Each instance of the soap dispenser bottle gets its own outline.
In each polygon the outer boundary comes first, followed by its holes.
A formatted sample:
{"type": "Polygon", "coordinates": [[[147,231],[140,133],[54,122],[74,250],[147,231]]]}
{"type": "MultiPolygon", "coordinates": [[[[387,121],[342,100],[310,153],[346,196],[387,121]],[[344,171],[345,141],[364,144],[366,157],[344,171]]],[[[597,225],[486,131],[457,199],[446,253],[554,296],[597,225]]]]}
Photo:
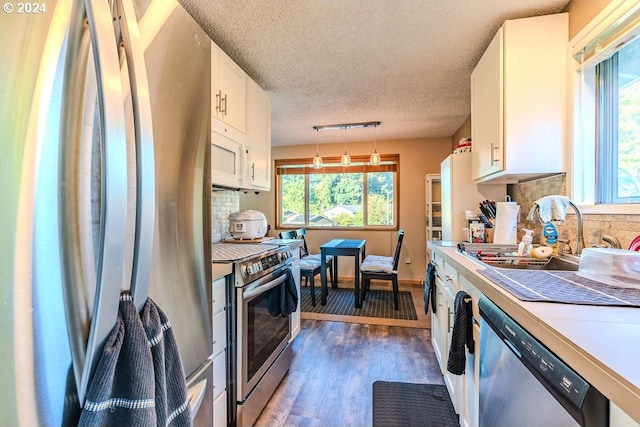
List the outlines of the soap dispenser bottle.
{"type": "Polygon", "coordinates": [[[519,244],[517,254],[519,256],[530,256],[532,248],[532,240],[533,240],[532,236],[533,230],[525,229],[521,229],[526,233],[522,238],[521,242],[519,244]]]}

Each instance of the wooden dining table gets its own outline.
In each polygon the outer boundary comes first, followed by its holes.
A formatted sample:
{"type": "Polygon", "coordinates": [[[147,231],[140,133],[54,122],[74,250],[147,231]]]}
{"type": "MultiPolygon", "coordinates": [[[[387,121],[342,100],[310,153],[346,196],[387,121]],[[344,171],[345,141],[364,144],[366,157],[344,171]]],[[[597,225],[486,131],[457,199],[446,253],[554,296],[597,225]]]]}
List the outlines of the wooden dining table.
{"type": "Polygon", "coordinates": [[[326,256],[333,255],[334,271],[337,275],[338,256],[354,256],[354,270],[355,274],[354,281],[354,299],[356,308],[361,308],[364,295],[364,289],[360,290],[360,266],[365,257],[366,240],[354,239],[333,239],[320,246],[321,258],[321,304],[326,306],[326,300],[328,293],[326,267],[326,256]]]}

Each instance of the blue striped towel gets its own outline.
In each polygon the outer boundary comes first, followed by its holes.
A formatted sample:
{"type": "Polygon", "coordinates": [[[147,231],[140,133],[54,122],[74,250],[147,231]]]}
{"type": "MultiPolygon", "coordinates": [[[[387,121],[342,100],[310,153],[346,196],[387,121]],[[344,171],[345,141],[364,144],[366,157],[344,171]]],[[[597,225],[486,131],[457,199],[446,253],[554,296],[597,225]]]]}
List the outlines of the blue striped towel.
{"type": "Polygon", "coordinates": [[[106,342],[96,370],[91,381],[78,426],[155,426],[180,427],[192,425],[188,404],[185,376],[176,341],[167,317],[149,297],[139,315],[129,293],[122,293],[120,300],[119,311],[116,324],[106,342]]]}

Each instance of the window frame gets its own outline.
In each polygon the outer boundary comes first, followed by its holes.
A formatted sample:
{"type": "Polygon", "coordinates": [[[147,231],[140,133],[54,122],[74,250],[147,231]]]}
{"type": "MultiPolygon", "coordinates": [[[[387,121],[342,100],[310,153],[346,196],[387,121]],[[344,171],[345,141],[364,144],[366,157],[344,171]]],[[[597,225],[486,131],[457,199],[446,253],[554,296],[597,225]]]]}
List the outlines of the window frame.
{"type": "Polygon", "coordinates": [[[312,164],[312,158],[275,159],[275,174],[276,182],[275,205],[276,229],[294,229],[302,227],[313,230],[376,231],[399,231],[400,181],[400,154],[381,154],[381,164],[374,166],[369,164],[369,156],[351,155],[352,164],[348,166],[326,166],[340,163],[340,157],[323,157],[323,167],[315,169],[312,164]],[[309,175],[335,173],[360,173],[364,174],[363,183],[363,201],[364,219],[367,214],[367,183],[366,174],[372,172],[394,172],[394,204],[393,208],[394,220],[392,225],[335,226],[319,226],[309,225],[309,175]],[[305,224],[283,224],[282,219],[282,208],[281,201],[282,185],[281,176],[286,175],[283,167],[290,166],[300,165],[299,168],[289,170],[305,175],[305,210],[304,214],[305,224]]]}
{"type": "Polygon", "coordinates": [[[569,118],[574,125],[569,127],[567,150],[567,189],[570,197],[580,205],[583,213],[604,214],[602,213],[627,214],[637,213],[640,207],[639,203],[597,203],[597,173],[598,167],[596,153],[597,147],[596,134],[597,130],[596,115],[596,75],[595,68],[597,64],[609,58],[627,42],[640,35],[640,3],[621,0],[613,0],[569,42],[572,58],[569,58],[569,82],[572,89],[569,93],[570,98],[569,103],[572,107],[569,118]]]}

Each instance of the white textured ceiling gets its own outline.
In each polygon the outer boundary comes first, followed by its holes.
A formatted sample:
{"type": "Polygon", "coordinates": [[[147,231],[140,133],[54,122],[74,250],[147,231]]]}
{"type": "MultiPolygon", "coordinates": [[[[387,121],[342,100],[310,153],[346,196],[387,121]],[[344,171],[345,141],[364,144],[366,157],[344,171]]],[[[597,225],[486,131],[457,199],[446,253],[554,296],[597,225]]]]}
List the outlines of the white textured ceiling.
{"type": "MultiPolygon", "coordinates": [[[[470,115],[470,74],[491,39],[504,20],[560,12],[569,0],[179,0],[215,42],[270,94],[272,106],[272,145],[306,144],[320,142],[341,142],[344,138],[343,131],[314,132],[312,126],[369,121],[381,121],[376,133],[378,140],[451,136],[470,115]]],[[[348,130],[348,140],[373,140],[372,129],[348,130]]]]}

